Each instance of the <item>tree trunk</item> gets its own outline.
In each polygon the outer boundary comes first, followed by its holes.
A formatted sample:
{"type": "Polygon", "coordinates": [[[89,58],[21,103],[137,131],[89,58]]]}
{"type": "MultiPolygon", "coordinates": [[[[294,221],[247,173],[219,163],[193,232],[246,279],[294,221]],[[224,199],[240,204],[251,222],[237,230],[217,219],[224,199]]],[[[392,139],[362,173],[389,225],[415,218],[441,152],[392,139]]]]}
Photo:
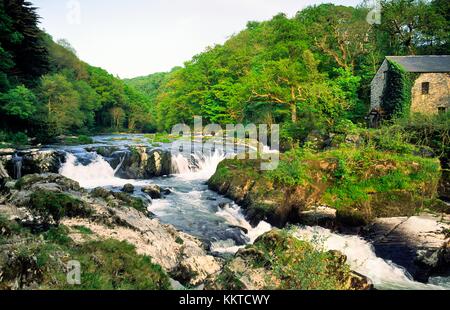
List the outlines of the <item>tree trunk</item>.
{"type": "Polygon", "coordinates": [[[295,90],[293,86],[291,86],[291,100],[292,100],[290,104],[291,110],[291,114],[292,122],[295,123],[297,122],[297,111],[296,100],[295,90]]]}
{"type": "Polygon", "coordinates": [[[297,123],[297,107],[295,102],[294,102],[290,104],[291,108],[291,118],[293,123],[297,123]]]}

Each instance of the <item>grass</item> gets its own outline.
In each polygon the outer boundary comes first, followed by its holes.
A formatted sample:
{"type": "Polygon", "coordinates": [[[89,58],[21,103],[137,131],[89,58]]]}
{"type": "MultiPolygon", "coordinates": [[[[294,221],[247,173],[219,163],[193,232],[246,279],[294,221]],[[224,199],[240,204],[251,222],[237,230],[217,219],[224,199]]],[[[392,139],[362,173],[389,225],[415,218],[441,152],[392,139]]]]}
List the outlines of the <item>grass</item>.
{"type": "Polygon", "coordinates": [[[90,229],[86,227],[81,225],[82,226],[75,226],[73,227],[81,233],[85,235],[92,235],[93,233],[94,232],[90,229]]]}
{"type": "MultiPolygon", "coordinates": [[[[126,242],[121,242],[112,239],[88,242],[83,244],[75,244],[69,236],[69,229],[64,226],[54,227],[43,233],[33,235],[19,225],[0,216],[0,239],[14,240],[7,248],[3,247],[1,251],[7,251],[9,259],[3,260],[4,256],[0,256],[0,272],[2,276],[0,283],[0,289],[8,289],[11,285],[18,284],[20,289],[27,288],[31,285],[38,285],[38,289],[65,290],[153,290],[170,289],[169,278],[161,266],[153,263],[150,257],[137,254],[134,246],[126,242]],[[81,267],[81,285],[68,285],[67,278],[66,264],[72,260],[80,261],[81,267]]],[[[76,228],[85,233],[90,233],[84,226],[76,228]]]]}
{"type": "Polygon", "coordinates": [[[143,136],[146,138],[147,138],[149,143],[152,144],[163,144],[172,143],[176,138],[175,136],[165,133],[157,133],[153,134],[147,134],[143,136]]]}
{"type": "Polygon", "coordinates": [[[62,139],[61,143],[67,145],[82,145],[93,144],[93,140],[91,137],[84,135],[80,135],[78,136],[74,136],[64,137],[64,139],[62,139]]]}

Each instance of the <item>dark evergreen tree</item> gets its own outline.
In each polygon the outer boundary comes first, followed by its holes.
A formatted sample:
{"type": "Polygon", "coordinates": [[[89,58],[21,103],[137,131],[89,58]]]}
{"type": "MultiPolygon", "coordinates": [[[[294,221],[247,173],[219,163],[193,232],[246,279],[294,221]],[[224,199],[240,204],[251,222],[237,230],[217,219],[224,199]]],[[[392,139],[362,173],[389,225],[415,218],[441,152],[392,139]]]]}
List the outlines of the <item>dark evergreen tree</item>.
{"type": "Polygon", "coordinates": [[[3,50],[11,56],[15,65],[9,68],[8,73],[11,82],[15,84],[22,83],[29,85],[35,85],[39,77],[46,73],[49,67],[48,55],[43,38],[43,32],[38,28],[39,18],[36,12],[36,8],[29,2],[22,0],[1,0],[2,12],[7,28],[1,39],[1,45],[3,50]]]}

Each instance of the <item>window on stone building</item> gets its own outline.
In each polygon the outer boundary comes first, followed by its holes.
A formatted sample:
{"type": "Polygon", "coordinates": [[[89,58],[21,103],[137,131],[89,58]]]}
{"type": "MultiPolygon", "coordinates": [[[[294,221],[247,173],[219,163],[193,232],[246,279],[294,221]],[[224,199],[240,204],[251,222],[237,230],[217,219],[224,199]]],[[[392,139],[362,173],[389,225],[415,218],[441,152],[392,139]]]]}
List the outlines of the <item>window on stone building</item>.
{"type": "Polygon", "coordinates": [[[422,94],[425,95],[429,94],[430,83],[428,82],[423,82],[422,85],[422,94]]]}
{"type": "Polygon", "coordinates": [[[444,107],[438,107],[438,113],[440,114],[444,114],[446,112],[446,108],[444,107]]]}

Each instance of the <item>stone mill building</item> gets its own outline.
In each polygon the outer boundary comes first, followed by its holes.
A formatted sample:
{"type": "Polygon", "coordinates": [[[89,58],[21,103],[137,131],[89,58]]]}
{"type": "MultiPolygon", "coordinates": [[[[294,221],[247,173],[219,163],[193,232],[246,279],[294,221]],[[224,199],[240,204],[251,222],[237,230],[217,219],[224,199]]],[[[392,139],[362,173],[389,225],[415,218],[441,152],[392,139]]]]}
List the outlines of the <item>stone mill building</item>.
{"type": "Polygon", "coordinates": [[[383,63],[376,74],[371,84],[371,115],[373,116],[383,112],[381,108],[382,104],[383,93],[386,87],[391,87],[387,82],[387,75],[389,68],[389,62],[394,62],[401,66],[407,73],[414,73],[416,78],[412,86],[411,103],[411,112],[416,112],[428,114],[434,114],[443,113],[450,110],[450,55],[427,55],[425,56],[387,56],[383,63]]]}

